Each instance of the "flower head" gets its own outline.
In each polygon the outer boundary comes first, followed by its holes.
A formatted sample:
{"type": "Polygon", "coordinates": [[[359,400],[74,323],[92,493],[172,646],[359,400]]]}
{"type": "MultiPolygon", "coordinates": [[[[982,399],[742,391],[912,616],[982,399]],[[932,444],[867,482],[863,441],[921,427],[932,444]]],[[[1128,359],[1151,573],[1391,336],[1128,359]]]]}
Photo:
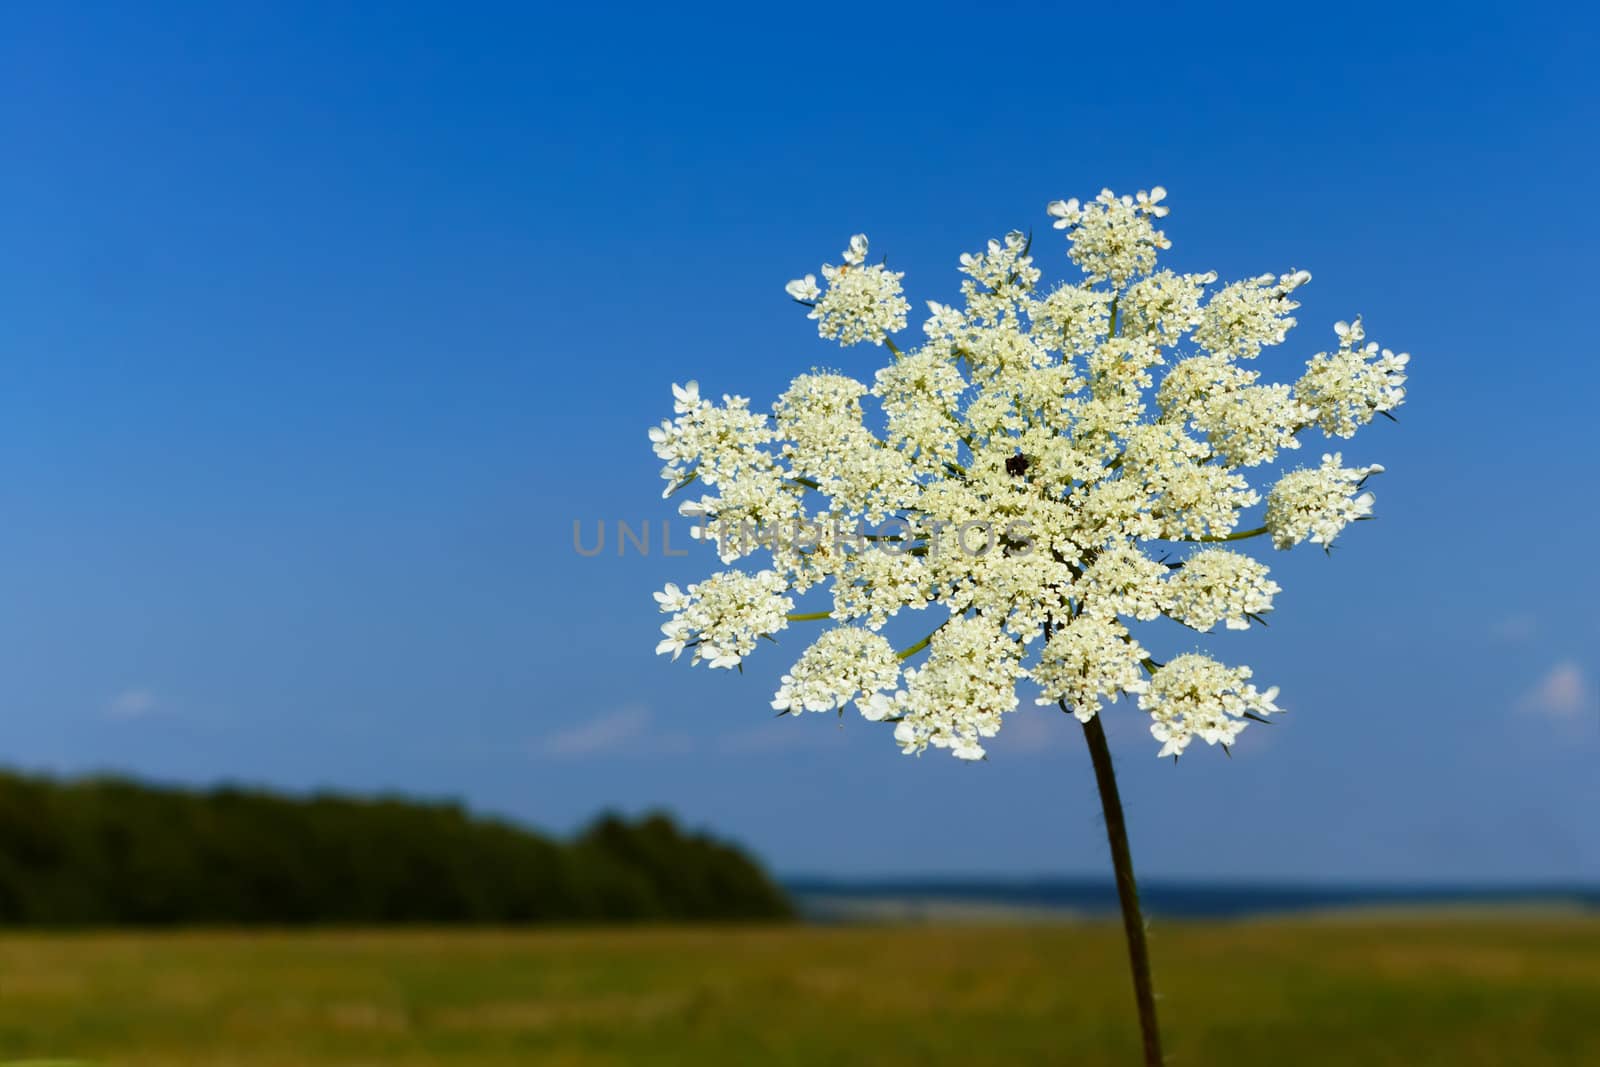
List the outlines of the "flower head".
{"type": "Polygon", "coordinates": [[[1155,672],[1149,685],[1139,696],[1139,706],[1152,715],[1151,734],[1163,744],[1157,756],[1180,755],[1195,736],[1211,745],[1232,744],[1249,720],[1281,710],[1274,703],[1278,691],[1275,687],[1259,693],[1248,681],[1252,673],[1247,667],[1230,668],[1204,655],[1185,653],[1155,672]]]}
{"type": "Polygon", "coordinates": [[[815,276],[809,274],[787,284],[786,291],[797,301],[812,305],[808,317],[817,321],[819,335],[825,339],[837,340],[842,347],[865,341],[881,346],[889,334],[905,328],[909,304],[902,294],[901,283],[904,273],[890,271],[882,264],[867,265],[868,238],[863,234],[855,234],[842,254],[843,265],[824,264],[821,270],[828,287],[824,290],[817,285],[815,276]]]}
{"type": "Polygon", "coordinates": [[[1329,436],[1349,438],[1378,413],[1387,413],[1402,404],[1405,396],[1406,369],[1410,356],[1405,353],[1397,354],[1372,342],[1357,348],[1365,334],[1358,318],[1353,324],[1338,323],[1335,328],[1341,344],[1336,352],[1318,354],[1308,363],[1306,371],[1296,386],[1297,393],[1313,414],[1317,425],[1329,436]]]}
{"type": "Polygon", "coordinates": [[[1265,521],[1276,548],[1287,549],[1303,541],[1328,546],[1347,524],[1370,516],[1375,499],[1371,491],[1358,492],[1368,477],[1383,472],[1384,468],[1376,464],[1355,468],[1343,468],[1341,454],[1323,454],[1321,467],[1293,471],[1283,476],[1269,493],[1265,521]]]}
{"type": "Polygon", "coordinates": [[[771,706],[780,711],[829,711],[841,709],[851,701],[867,701],[883,691],[892,689],[899,678],[899,663],[889,642],[880,635],[857,627],[842,626],[825,631],[804,653],[788,674],[783,676],[771,706]]]}
{"type": "Polygon", "coordinates": [[[781,576],[770,570],[752,574],[736,571],[720,572],[682,592],[672,583],[655,596],[662,611],[672,613],[672,618],[660,628],[665,637],[657,644],[657,654],[672,653],[674,659],[689,648],[694,663],[707,662],[711,668],[735,668],[754,648],[757,640],[785,628],[793,601],[785,595],[785,584],[781,576]]]}
{"type": "MultiPolygon", "coordinates": [[[[1194,739],[1229,745],[1248,724],[1276,711],[1276,689],[1256,690],[1249,671],[1188,651],[1160,665],[1141,626],[1164,617],[1202,634],[1259,624],[1282,590],[1247,549],[1257,535],[1284,549],[1305,542],[1326,546],[1375,505],[1364,484],[1381,466],[1346,467],[1336,452],[1314,467],[1258,479],[1309,431],[1343,439],[1404,402],[1407,358],[1368,341],[1360,318],[1336,324],[1337,350],[1312,356],[1298,382],[1265,379],[1258,356],[1287,342],[1309,272],[1295,269],[1218,285],[1216,275],[1160,269],[1167,192],[1158,185],[1147,192],[1055,201],[1046,208],[1082,278],[1047,287],[1031,239],[1015,230],[959,257],[960,300],[929,302],[923,337],[869,376],[821,369],[798,375],[768,411],[734,394],[711,400],[693,382],[673,388],[674,417],[648,431],[670,494],[694,488],[679,507],[726,564],[763,556],[759,569],[726,569],[695,585],[667,585],[655,598],[668,617],[658,651],[724,668],[741,666],[762,640],[796,624],[823,628],[779,682],[772,705],[781,712],[858,710],[866,720],[890,723],[903,752],[938,749],[976,760],[1017,707],[1016,683],[1031,678],[1041,703],[1058,704],[1084,722],[1131,694],[1165,755],[1178,755],[1194,739]],[[897,651],[887,635],[913,613],[926,612],[925,637],[897,651]],[[822,609],[790,614],[803,595],[822,609]]],[[[854,234],[839,259],[785,286],[829,341],[883,344],[907,323],[901,274],[868,261],[868,238],[854,234]]]]}

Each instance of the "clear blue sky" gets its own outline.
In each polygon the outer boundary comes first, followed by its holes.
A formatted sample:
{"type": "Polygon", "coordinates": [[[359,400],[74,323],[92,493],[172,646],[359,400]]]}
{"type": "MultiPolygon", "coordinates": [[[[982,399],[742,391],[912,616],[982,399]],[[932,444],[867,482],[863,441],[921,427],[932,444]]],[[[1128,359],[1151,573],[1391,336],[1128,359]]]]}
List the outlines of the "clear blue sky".
{"type": "Polygon", "coordinates": [[[866,377],[880,352],[823,346],[781,290],[864,229],[907,275],[914,301],[955,294],[955,256],[1012,227],[1037,228],[1047,277],[1071,270],[1041,210],[1048,199],[1165,184],[1175,266],[1235,275],[1309,267],[1302,328],[1276,357],[1286,375],[1323,342],[1329,322],[1361,312],[1373,337],[1413,353],[1412,402],[1345,447],[1347,459],[1384,462],[1377,521],[1349,530],[1339,552],[1273,555],[1284,590],[1271,626],[1212,646],[1282,688],[1283,722],[1248,731],[1231,761],[1199,745],[1178,766],[1156,760],[1144,724],[1120,704],[1110,724],[1146,874],[1410,880],[1600,878],[1595,432],[1596,106],[1594,16],[1574,9],[1275,5],[1234,17],[1221,5],[1030,8],[1024,5],[603,10],[598,5],[60,4],[8,4],[0,44],[0,757],[15,767],[448,794],[561,831],[605,806],[663,806],[742,839],[789,873],[1102,872],[1105,851],[1082,736],[1062,715],[1026,708],[981,765],[901,757],[880,729],[853,718],[773,721],[765,703],[799,641],[756,657],[741,678],[657,660],[653,588],[703,575],[710,559],[577,558],[571,520],[669,519],[644,430],[669,411],[673,379],[770,400],[792,374],[820,361],[866,377]]]}

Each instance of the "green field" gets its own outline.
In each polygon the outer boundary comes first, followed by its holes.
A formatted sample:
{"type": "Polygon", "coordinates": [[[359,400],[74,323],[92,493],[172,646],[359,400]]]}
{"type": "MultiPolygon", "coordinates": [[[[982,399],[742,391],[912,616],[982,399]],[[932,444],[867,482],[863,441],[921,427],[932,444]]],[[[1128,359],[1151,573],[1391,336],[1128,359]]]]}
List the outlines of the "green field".
{"type": "MultiPolygon", "coordinates": [[[[288,933],[0,934],[0,1062],[74,1060],[102,1063],[313,1067],[320,1064],[1136,1064],[1135,1026],[1118,928],[1096,925],[288,933]]],[[[1153,943],[1171,1065],[1485,1065],[1600,1064],[1600,919],[1551,917],[1366,918],[1154,926],[1153,943]]]]}

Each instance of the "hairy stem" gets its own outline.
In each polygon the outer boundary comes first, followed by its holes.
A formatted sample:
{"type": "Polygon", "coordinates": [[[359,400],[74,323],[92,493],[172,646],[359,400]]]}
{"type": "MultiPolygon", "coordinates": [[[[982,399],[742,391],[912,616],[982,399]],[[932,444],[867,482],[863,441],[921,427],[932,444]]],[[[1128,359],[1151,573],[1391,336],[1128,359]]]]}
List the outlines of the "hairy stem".
{"type": "Polygon", "coordinates": [[[1126,827],[1108,745],[1100,718],[1096,715],[1083,725],[1101,799],[1128,949],[1139,1018],[1146,1067],[1162,1067],[1163,1062],[1144,922],[1139,903],[1126,827]]]}

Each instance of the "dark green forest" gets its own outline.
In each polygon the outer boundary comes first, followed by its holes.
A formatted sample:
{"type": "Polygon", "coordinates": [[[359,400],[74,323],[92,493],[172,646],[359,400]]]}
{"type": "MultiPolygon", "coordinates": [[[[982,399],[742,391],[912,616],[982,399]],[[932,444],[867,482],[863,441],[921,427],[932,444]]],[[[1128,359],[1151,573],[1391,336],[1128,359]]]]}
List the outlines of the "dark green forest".
{"type": "Polygon", "coordinates": [[[0,923],[50,925],[481,923],[782,919],[792,914],[784,894],[749,855],[706,834],[686,832],[664,813],[634,820],[605,814],[572,840],[557,840],[504,821],[475,816],[457,804],[325,794],[297,797],[251,788],[178,789],[111,777],[61,781],[0,771],[0,923]]]}

